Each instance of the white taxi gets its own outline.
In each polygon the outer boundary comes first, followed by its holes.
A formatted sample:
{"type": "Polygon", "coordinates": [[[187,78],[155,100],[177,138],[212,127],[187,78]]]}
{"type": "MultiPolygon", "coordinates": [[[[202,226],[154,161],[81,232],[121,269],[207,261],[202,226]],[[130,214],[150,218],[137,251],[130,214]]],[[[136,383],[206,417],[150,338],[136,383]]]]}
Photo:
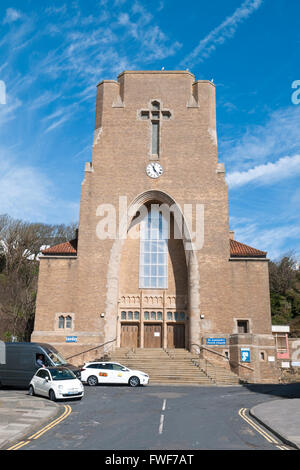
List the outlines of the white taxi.
{"type": "Polygon", "coordinates": [[[80,400],[84,395],[84,388],[81,382],[70,369],[62,367],[57,368],[53,367],[48,368],[40,368],[35,374],[31,380],[29,388],[29,395],[39,395],[48,397],[53,401],[60,399],[72,398],[80,400]]]}
{"type": "Polygon", "coordinates": [[[136,370],[132,370],[118,363],[108,362],[102,362],[89,362],[85,364],[81,370],[81,380],[91,386],[94,386],[98,384],[128,384],[132,387],[136,387],[140,385],[147,385],[149,381],[149,375],[144,372],[136,370]]]}

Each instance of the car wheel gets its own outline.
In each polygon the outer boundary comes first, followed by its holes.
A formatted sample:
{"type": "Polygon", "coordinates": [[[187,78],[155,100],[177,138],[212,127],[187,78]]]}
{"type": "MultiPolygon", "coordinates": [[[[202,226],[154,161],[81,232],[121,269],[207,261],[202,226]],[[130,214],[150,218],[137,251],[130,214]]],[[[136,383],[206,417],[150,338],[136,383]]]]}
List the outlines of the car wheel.
{"type": "Polygon", "coordinates": [[[94,386],[98,384],[98,380],[97,377],[92,375],[93,376],[89,376],[87,380],[88,385],[90,386],[94,386]]]}
{"type": "Polygon", "coordinates": [[[34,389],[32,385],[29,386],[29,391],[28,392],[30,396],[34,396],[35,394],[34,389]]]}
{"type": "Polygon", "coordinates": [[[140,381],[138,377],[134,376],[130,377],[129,381],[129,385],[132,387],[136,387],[140,385],[140,381]]]}
{"type": "Polygon", "coordinates": [[[51,389],[49,392],[49,397],[51,401],[56,401],[56,397],[55,392],[51,389]]]}

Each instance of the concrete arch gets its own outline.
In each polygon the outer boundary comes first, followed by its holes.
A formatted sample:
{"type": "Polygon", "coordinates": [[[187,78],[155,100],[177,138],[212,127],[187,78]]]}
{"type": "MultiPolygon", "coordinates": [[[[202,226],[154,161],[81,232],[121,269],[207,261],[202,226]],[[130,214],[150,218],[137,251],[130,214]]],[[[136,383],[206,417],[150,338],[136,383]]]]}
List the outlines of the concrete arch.
{"type": "Polygon", "coordinates": [[[199,332],[200,318],[200,280],[198,262],[196,251],[190,248],[192,241],[190,235],[191,231],[185,219],[180,206],[170,195],[165,192],[154,190],[150,190],[137,195],[128,206],[127,213],[123,215],[120,225],[118,238],[116,238],[111,249],[109,263],[107,272],[106,313],[105,342],[113,338],[119,336],[117,316],[118,307],[119,285],[119,276],[121,257],[124,242],[131,223],[136,214],[142,206],[152,201],[171,206],[176,206],[181,214],[184,228],[183,234],[184,236],[183,241],[188,273],[188,299],[189,321],[189,349],[194,344],[199,342],[200,330],[199,332]]]}

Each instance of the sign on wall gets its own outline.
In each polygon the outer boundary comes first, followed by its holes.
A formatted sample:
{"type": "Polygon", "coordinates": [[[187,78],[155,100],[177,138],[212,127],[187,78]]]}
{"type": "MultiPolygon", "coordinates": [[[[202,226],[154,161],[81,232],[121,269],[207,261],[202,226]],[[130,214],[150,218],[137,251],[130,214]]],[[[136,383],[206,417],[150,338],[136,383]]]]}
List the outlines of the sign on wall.
{"type": "Polygon", "coordinates": [[[209,345],[226,345],[226,338],[206,338],[206,344],[209,345]]]}
{"type": "Polygon", "coordinates": [[[67,336],[66,338],[66,342],[69,343],[77,342],[77,336],[67,336]]]}
{"type": "Polygon", "coordinates": [[[241,362],[250,362],[250,348],[241,348],[240,352],[241,354],[241,362]]]}

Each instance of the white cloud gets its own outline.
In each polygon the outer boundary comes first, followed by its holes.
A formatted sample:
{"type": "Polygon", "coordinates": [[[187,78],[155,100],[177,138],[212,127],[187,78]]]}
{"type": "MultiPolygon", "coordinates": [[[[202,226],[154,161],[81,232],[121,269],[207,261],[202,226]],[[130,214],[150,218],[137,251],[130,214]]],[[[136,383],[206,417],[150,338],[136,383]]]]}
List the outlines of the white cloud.
{"type": "Polygon", "coordinates": [[[255,125],[247,127],[241,136],[233,139],[222,141],[222,148],[221,152],[223,161],[231,166],[238,166],[238,170],[245,170],[251,167],[272,161],[278,160],[287,155],[295,155],[300,153],[300,134],[299,130],[300,114],[300,106],[291,106],[271,113],[264,125],[255,125]]]}
{"type": "Polygon", "coordinates": [[[293,252],[295,257],[300,260],[300,247],[299,243],[300,235],[300,224],[285,224],[268,228],[261,228],[255,222],[240,226],[235,226],[235,238],[239,241],[253,247],[267,252],[270,259],[274,260],[279,258],[289,252],[293,252]],[[290,250],[287,246],[293,246],[290,250]]]}
{"type": "MultiPolygon", "coordinates": [[[[12,152],[0,147],[0,214],[8,214],[13,217],[25,220],[46,222],[55,221],[58,223],[70,220],[77,220],[79,211],[79,204],[69,201],[60,201],[55,186],[45,174],[38,169],[23,163],[21,159],[15,157],[12,152]],[[64,207],[65,213],[62,215],[58,207],[64,207]]],[[[24,154],[21,158],[24,159],[24,154]]]]}
{"type": "Polygon", "coordinates": [[[5,17],[3,21],[3,24],[8,24],[16,21],[21,18],[22,14],[18,11],[12,8],[8,8],[6,11],[6,13],[5,17]]]}
{"type": "Polygon", "coordinates": [[[284,157],[273,163],[270,162],[262,165],[259,165],[246,171],[229,173],[226,178],[228,184],[230,188],[235,188],[249,183],[264,184],[273,184],[284,179],[300,175],[300,153],[290,157],[288,156],[284,157]]]}
{"type": "Polygon", "coordinates": [[[192,66],[197,63],[202,62],[212,54],[218,46],[224,43],[229,38],[233,37],[239,25],[244,21],[263,4],[263,0],[245,0],[234,12],[231,16],[227,17],[223,22],[209,33],[205,38],[201,40],[196,48],[187,56],[181,61],[181,65],[188,65],[192,66]]]}

